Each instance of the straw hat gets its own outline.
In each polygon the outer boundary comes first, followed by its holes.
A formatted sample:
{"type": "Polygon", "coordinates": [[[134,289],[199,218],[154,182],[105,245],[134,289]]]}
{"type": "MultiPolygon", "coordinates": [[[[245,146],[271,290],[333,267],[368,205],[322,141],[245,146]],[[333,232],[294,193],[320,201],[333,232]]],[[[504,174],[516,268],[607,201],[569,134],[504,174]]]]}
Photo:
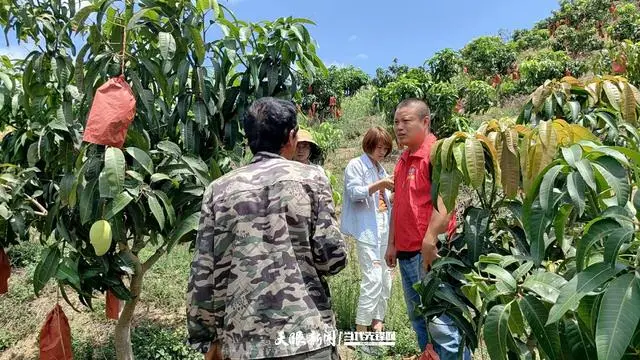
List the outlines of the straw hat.
{"type": "Polygon", "coordinates": [[[313,135],[307,130],[303,129],[299,129],[297,135],[297,142],[299,143],[303,142],[307,142],[311,144],[310,162],[314,163],[323,163],[323,155],[322,150],[315,140],[313,139],[313,135]]]}
{"type": "Polygon", "coordinates": [[[297,134],[297,141],[300,142],[308,142],[316,146],[316,147],[320,147],[319,146],[315,141],[313,138],[312,134],[308,131],[304,129],[300,129],[297,134]]]}

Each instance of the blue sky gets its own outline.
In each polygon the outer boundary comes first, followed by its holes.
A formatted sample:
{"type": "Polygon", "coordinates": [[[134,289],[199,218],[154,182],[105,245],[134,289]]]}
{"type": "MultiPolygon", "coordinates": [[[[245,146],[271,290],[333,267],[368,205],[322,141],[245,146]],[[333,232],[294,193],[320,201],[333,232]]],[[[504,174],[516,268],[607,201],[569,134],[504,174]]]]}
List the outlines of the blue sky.
{"type": "Polygon", "coordinates": [[[389,1],[343,0],[310,1],[306,0],[232,0],[230,7],[240,19],[256,21],[284,16],[307,17],[317,23],[309,29],[320,46],[318,52],[326,64],[352,64],[360,67],[369,73],[375,73],[376,67],[387,66],[396,57],[403,63],[414,66],[420,65],[438,50],[448,47],[458,49],[477,36],[497,34],[500,29],[512,30],[522,28],[529,28],[559,7],[557,0],[393,0],[389,1]]]}
{"type": "MultiPolygon", "coordinates": [[[[320,1],[300,0],[219,0],[227,4],[240,19],[251,21],[268,20],[283,16],[306,17],[316,22],[317,26],[310,26],[311,33],[319,45],[318,53],[326,64],[346,65],[351,64],[360,67],[370,74],[374,74],[377,67],[387,67],[396,56],[403,65],[419,66],[436,51],[448,47],[459,49],[477,36],[497,34],[500,29],[511,30],[530,27],[559,7],[557,0],[396,0],[388,1],[344,0],[324,0],[320,1]]],[[[27,51],[17,46],[14,40],[8,49],[3,40],[0,44],[0,54],[7,54],[11,57],[24,57],[27,51]]]]}

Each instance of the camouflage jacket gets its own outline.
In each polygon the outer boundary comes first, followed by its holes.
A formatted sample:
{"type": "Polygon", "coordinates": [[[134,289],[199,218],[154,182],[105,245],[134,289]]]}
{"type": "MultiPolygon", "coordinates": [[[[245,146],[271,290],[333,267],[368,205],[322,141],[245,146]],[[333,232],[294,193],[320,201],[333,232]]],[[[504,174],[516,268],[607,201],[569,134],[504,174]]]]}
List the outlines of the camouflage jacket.
{"type": "Polygon", "coordinates": [[[277,155],[262,152],[257,154],[249,165],[236,170],[213,182],[206,191],[203,202],[195,253],[191,269],[187,297],[187,318],[190,344],[202,352],[207,352],[212,341],[221,340],[224,358],[239,359],[254,359],[295,355],[331,346],[326,340],[328,331],[335,331],[335,318],[331,309],[329,289],[323,276],[338,274],[346,265],[346,252],[343,237],[338,229],[330,186],[326,177],[320,169],[284,159],[277,155]]]}

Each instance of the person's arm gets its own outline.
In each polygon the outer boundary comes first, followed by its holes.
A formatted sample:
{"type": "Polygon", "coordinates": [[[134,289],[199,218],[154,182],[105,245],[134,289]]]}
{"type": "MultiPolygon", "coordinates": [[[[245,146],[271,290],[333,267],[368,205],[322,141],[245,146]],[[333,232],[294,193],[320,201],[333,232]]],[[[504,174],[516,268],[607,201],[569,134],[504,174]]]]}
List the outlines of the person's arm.
{"type": "Polygon", "coordinates": [[[448,227],[449,222],[453,213],[446,213],[446,209],[442,197],[438,196],[438,206],[434,208],[425,236],[422,243],[422,252],[424,268],[428,271],[430,268],[433,261],[438,258],[437,241],[438,234],[439,235],[446,232],[448,227]]]}
{"type": "Polygon", "coordinates": [[[311,238],[311,247],[314,265],[320,275],[335,275],[345,268],[347,263],[347,254],[344,241],[343,236],[339,229],[336,217],[331,190],[328,181],[324,175],[322,175],[321,184],[319,192],[317,195],[316,210],[317,217],[315,225],[315,230],[311,238]]]}
{"type": "Polygon", "coordinates": [[[361,201],[366,200],[369,196],[382,189],[388,189],[393,187],[393,181],[387,177],[371,184],[366,184],[363,180],[365,176],[363,168],[354,162],[350,162],[345,169],[345,186],[347,195],[351,201],[361,201]]]}
{"type": "Polygon", "coordinates": [[[396,266],[396,255],[395,242],[394,210],[392,206],[389,224],[388,242],[387,249],[385,256],[385,260],[388,267],[392,268],[396,266]]]}
{"type": "Polygon", "coordinates": [[[196,249],[192,263],[187,292],[187,319],[188,341],[193,348],[203,353],[207,353],[206,359],[215,359],[214,354],[219,352],[218,331],[222,331],[225,308],[225,304],[214,303],[215,278],[214,274],[216,263],[214,253],[214,235],[215,213],[213,209],[212,190],[211,186],[203,198],[199,226],[196,241],[196,249]]]}

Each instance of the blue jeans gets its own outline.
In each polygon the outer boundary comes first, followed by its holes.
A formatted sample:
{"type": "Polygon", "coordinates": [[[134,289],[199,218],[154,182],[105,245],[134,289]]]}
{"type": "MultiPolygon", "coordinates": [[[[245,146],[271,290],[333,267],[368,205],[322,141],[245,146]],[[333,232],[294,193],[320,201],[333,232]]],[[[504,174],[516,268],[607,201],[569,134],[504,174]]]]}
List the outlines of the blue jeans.
{"type": "MultiPolygon", "coordinates": [[[[433,336],[432,337],[434,349],[439,356],[441,360],[457,360],[459,347],[462,338],[457,328],[451,319],[447,316],[443,315],[438,318],[428,319],[424,317],[414,315],[415,306],[420,303],[420,296],[413,288],[413,284],[420,282],[425,275],[424,269],[422,263],[422,255],[418,254],[412,258],[404,260],[398,259],[399,264],[407,309],[413,328],[416,333],[420,350],[424,351],[429,341],[429,335],[433,336]]],[[[470,360],[472,355],[467,347],[463,359],[470,360]]]]}

